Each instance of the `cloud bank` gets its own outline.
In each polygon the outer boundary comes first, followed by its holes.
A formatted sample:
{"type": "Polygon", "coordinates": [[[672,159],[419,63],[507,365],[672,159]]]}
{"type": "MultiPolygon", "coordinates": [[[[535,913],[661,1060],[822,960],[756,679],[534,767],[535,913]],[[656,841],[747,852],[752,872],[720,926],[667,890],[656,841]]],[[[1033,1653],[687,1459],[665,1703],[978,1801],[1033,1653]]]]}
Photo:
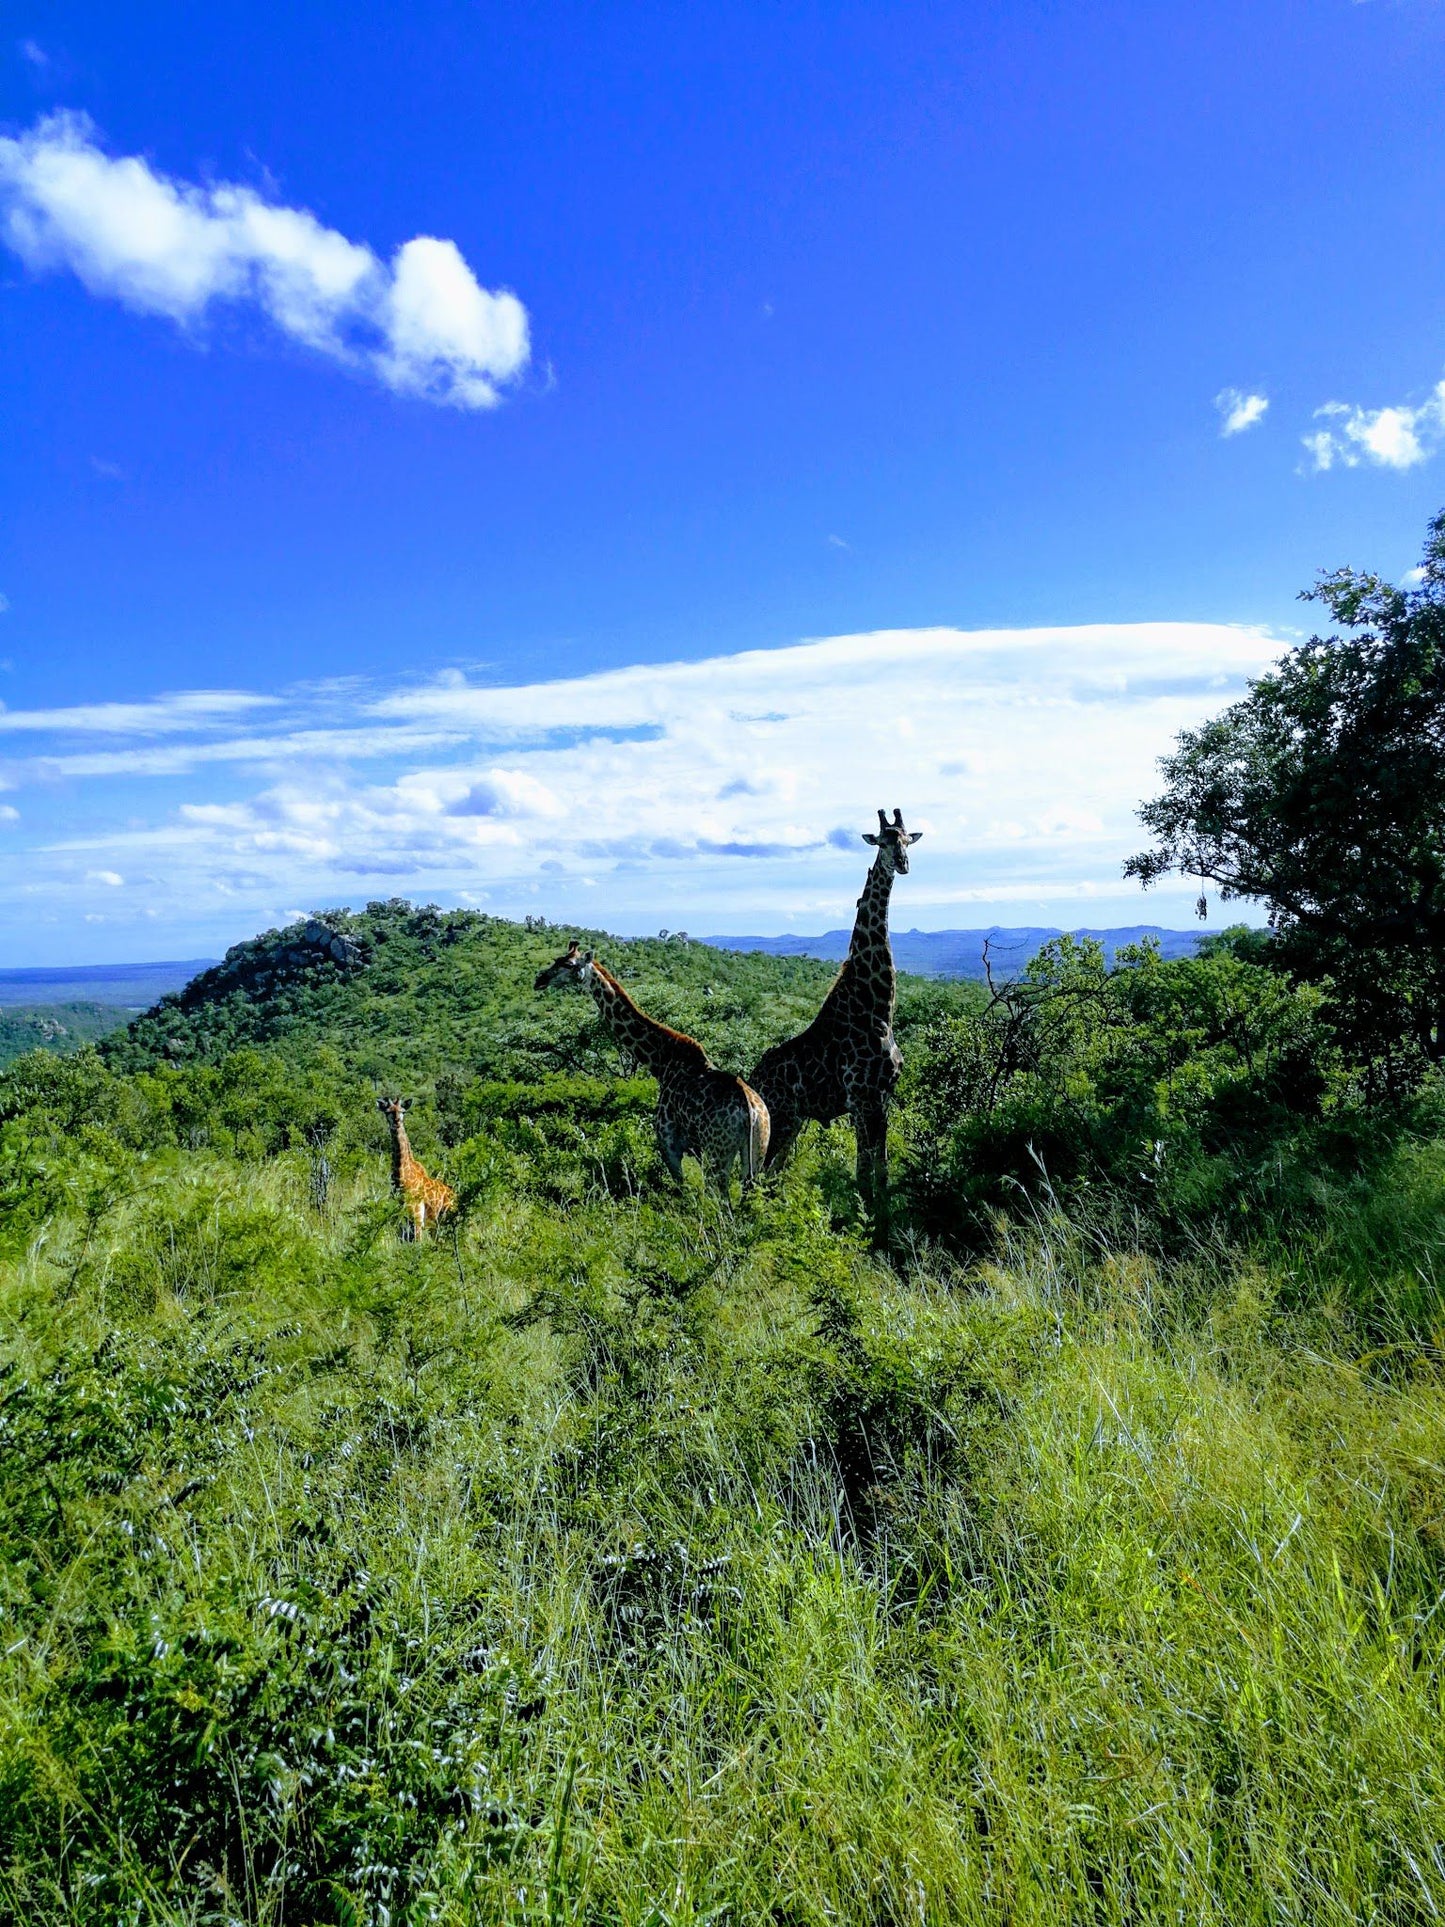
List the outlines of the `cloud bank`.
{"type": "Polygon", "coordinates": [[[899,806],[927,836],[901,915],[931,925],[990,920],[978,907],[1020,906],[1021,921],[1091,920],[1090,900],[1129,900],[1137,917],[1168,913],[1120,884],[1119,862],[1140,841],[1135,806],[1157,787],[1156,761],[1179,730],[1216,711],[1280,652],[1267,633],[1221,625],[1160,623],[1009,631],[893,630],[545,682],[492,686],[455,674],[405,687],[299,690],[246,707],[235,691],[0,716],[0,784],[23,795],[22,822],[0,848],[0,891],[38,926],[92,916],[157,919],[178,931],[257,928],[297,903],[320,905],[395,892],[628,928],[758,931],[831,927],[850,918],[875,808],[899,806]]]}
{"type": "Polygon", "coordinates": [[[453,240],[421,235],[405,242],[385,265],[371,249],[325,226],[306,210],[276,204],[243,184],[200,186],[163,175],[139,157],[110,158],[98,144],[95,127],[84,114],[60,113],[46,117],[18,138],[0,138],[0,230],[9,246],[35,271],[69,270],[93,293],[192,327],[219,303],[259,312],[290,339],[349,367],[367,370],[395,392],[465,409],[489,408],[529,360],[528,316],[515,294],[482,288],[453,240]]]}

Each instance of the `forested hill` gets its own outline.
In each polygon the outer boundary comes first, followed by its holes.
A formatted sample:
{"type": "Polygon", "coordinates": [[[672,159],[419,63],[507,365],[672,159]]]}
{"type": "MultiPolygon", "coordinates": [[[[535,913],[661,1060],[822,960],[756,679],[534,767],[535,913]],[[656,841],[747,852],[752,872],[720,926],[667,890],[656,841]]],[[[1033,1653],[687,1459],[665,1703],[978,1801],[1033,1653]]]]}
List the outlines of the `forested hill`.
{"type": "MultiPolygon", "coordinates": [[[[244,1045],[279,1049],[295,1062],[325,1053],[332,1064],[377,1083],[431,1082],[444,1073],[504,1081],[551,1073],[594,1074],[616,1068],[589,997],[536,994],[533,977],[575,935],[594,948],[649,1014],[699,1037],[718,1063],[744,1071],[768,1044],[810,1022],[836,971],[817,960],[727,953],[678,938],[630,940],[535,920],[529,924],[392,900],[356,913],[336,910],[243,943],[103,1046],[112,1070],[142,1070],[158,1064],[215,1063],[244,1045]]],[[[972,999],[967,986],[904,985],[900,1016],[905,1025],[972,999]]]]}

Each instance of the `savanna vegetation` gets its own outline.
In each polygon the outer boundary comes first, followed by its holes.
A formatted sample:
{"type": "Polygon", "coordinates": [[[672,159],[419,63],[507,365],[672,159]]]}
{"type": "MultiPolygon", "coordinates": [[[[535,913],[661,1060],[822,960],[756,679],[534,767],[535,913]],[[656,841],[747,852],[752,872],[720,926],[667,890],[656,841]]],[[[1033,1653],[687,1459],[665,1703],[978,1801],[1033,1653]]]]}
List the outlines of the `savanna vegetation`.
{"type": "Polygon", "coordinates": [[[87,1000],[51,1004],[0,1007],[0,1068],[35,1049],[64,1053],[82,1049],[125,1025],[131,1014],[128,1010],[87,1000]]]}
{"type": "MultiPolygon", "coordinates": [[[[335,953],[272,931],[98,1048],[23,1056],[0,1080],[0,1907],[23,1922],[996,1922],[1425,1923],[1445,1911],[1445,1310],[1445,1130],[1428,945],[1393,958],[1375,920],[1376,974],[1339,972],[1343,908],[1240,870],[1223,885],[1272,903],[1280,934],[1232,928],[1183,961],[1060,941],[1010,985],[902,981],[890,1220],[865,1221],[846,1126],[811,1133],[788,1168],[743,1200],[667,1183],[651,1140],[652,1087],[615,1058],[587,998],[535,998],[530,980],[571,933],[395,902],[320,914],[335,953]],[[459,1196],[451,1224],[420,1243],[400,1239],[376,1091],[408,1094],[413,1146],[459,1196]]],[[[1238,767],[1266,824],[1258,717],[1270,705],[1280,766],[1346,744],[1351,704],[1378,702],[1343,798],[1368,796],[1422,878],[1440,853],[1444,792],[1389,785],[1388,679],[1408,695],[1407,747],[1437,739],[1445,698],[1427,634],[1445,596],[1441,570],[1372,620],[1354,694],[1289,707],[1303,652],[1211,728],[1207,782],[1189,738],[1166,769],[1152,872],[1208,853],[1238,767]]],[[[832,972],[812,963],[586,934],[642,1003],[738,1069],[812,1017],[832,972]]],[[[1326,682],[1356,637],[1314,650],[1326,682]]]]}

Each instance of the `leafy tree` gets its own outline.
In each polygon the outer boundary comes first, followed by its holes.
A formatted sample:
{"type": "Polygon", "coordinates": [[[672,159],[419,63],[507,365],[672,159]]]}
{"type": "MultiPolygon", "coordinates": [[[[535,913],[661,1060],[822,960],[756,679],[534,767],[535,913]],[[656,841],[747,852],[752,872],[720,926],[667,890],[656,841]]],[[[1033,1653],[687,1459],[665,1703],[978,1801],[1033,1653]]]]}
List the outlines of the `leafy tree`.
{"type": "Polygon", "coordinates": [[[1430,523],[1418,586],[1403,590],[1375,575],[1343,568],[1324,575],[1301,599],[1322,602],[1346,633],[1310,639],[1250,686],[1248,695],[1198,730],[1181,733],[1176,751],[1161,762],[1166,788],[1140,811],[1157,843],[1124,866],[1146,886],[1172,870],[1214,883],[1223,898],[1252,899],[1267,905],[1280,939],[1277,960],[1305,977],[1334,982],[1341,1038],[1394,1089],[1408,1085],[1424,1064],[1445,1058],[1445,518],[1444,511],[1430,523]]]}

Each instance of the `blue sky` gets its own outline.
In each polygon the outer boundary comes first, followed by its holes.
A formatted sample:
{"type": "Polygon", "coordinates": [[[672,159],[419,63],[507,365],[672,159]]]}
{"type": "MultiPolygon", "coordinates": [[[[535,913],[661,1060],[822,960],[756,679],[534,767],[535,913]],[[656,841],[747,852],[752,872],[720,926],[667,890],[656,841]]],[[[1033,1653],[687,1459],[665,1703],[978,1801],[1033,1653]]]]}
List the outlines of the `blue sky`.
{"type": "Polygon", "coordinates": [[[1185,921],[1185,891],[1140,898],[1117,874],[1141,836],[1130,816],[1173,732],[1219,707],[1310,619],[1292,598],[1319,568],[1348,560],[1403,577],[1445,492],[1445,9],[1438,0],[1068,7],[108,7],[16,4],[0,54],[0,903],[0,963],[203,954],[296,909],[399,892],[631,929],[816,930],[850,914],[872,808],[897,803],[928,831],[898,910],[906,923],[1185,921]]]}

